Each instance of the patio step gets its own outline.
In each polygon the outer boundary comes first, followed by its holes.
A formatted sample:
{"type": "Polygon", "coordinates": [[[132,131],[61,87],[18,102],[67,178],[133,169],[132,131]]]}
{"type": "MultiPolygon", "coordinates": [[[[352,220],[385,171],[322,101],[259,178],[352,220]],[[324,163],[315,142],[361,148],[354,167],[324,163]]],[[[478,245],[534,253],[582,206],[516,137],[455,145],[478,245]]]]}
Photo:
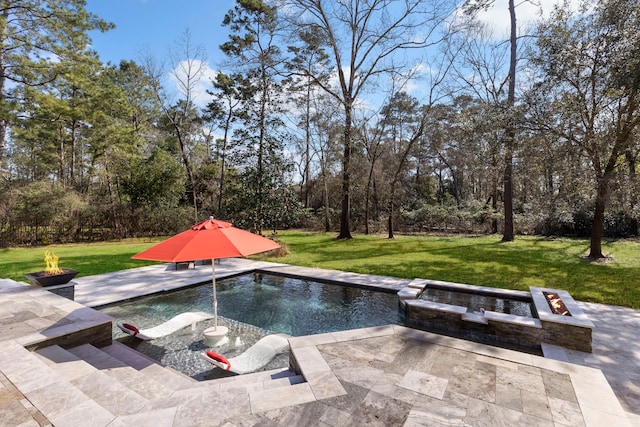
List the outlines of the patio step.
{"type": "Polygon", "coordinates": [[[150,357],[133,349],[118,341],[113,341],[111,345],[99,348],[100,350],[123,362],[127,365],[137,370],[141,370],[152,364],[158,364],[158,362],[150,357]]]}
{"type": "Polygon", "coordinates": [[[91,345],[84,345],[69,349],[70,353],[83,360],[95,368],[100,370],[111,377],[147,399],[152,399],[169,396],[172,392],[172,390],[160,382],[155,379],[145,375],[133,367],[118,359],[106,352],[91,345]]]}
{"type": "Polygon", "coordinates": [[[100,356],[100,350],[90,345],[84,345],[73,348],[68,351],[58,346],[53,346],[38,350],[37,354],[54,372],[58,372],[62,376],[79,390],[115,416],[131,415],[151,409],[150,400],[130,387],[132,386],[142,391],[140,386],[130,380],[128,384],[119,380],[137,372],[129,367],[110,364],[100,356]],[[88,361],[91,357],[93,362],[88,361]]]}
{"type": "Polygon", "coordinates": [[[36,356],[40,359],[94,405],[98,405],[113,417],[113,425],[145,425],[151,419],[161,423],[169,421],[196,402],[214,401],[232,408],[238,405],[260,405],[263,401],[275,408],[292,399],[308,399],[308,388],[303,377],[283,368],[198,382],[183,374],[161,365],[142,354],[118,342],[114,342],[110,347],[98,348],[88,344],[66,350],[58,346],[51,346],[38,351],[36,356]],[[302,392],[296,387],[303,387],[302,392]]]}
{"type": "Polygon", "coordinates": [[[163,366],[146,355],[119,342],[115,341],[110,345],[99,349],[129,366],[133,367],[148,376],[155,379],[164,384],[171,384],[173,390],[182,390],[213,385],[216,388],[221,390],[241,387],[249,390],[283,387],[304,382],[304,378],[285,368],[215,379],[199,382],[172,368],[163,366]]]}
{"type": "MultiPolygon", "coordinates": [[[[282,368],[242,375],[238,375],[199,382],[188,376],[169,367],[162,367],[183,378],[187,378],[189,388],[213,384],[217,384],[220,389],[239,386],[251,388],[256,388],[285,386],[304,382],[304,378],[299,376],[285,368],[282,368]]],[[[115,340],[112,345],[104,347],[100,349],[132,367],[138,370],[148,373],[156,372],[158,366],[162,366],[148,356],[133,349],[115,340]],[[153,364],[156,368],[152,368],[153,364]]],[[[178,380],[182,384],[176,389],[184,389],[182,381],[178,380]]]]}
{"type": "Polygon", "coordinates": [[[122,364],[129,366],[148,377],[162,384],[167,388],[173,391],[187,389],[200,386],[199,382],[188,376],[170,367],[164,366],[147,356],[121,343],[114,341],[111,345],[100,348],[102,352],[122,364]]]}
{"type": "Polygon", "coordinates": [[[116,416],[85,393],[63,375],[52,368],[51,363],[45,363],[41,357],[12,341],[5,341],[0,352],[0,364],[3,368],[3,373],[7,378],[38,412],[54,425],[59,426],[67,426],[82,425],[90,419],[93,426],[106,426],[114,420],[116,416]]]}
{"type": "Polygon", "coordinates": [[[268,371],[264,371],[241,375],[209,380],[204,383],[215,384],[222,390],[241,387],[246,389],[248,392],[271,389],[290,386],[305,382],[304,378],[285,368],[281,368],[268,371]]]}
{"type": "Polygon", "coordinates": [[[103,370],[117,368],[122,368],[131,367],[119,360],[102,351],[96,347],[90,344],[85,344],[70,348],[67,351],[99,370],[103,370]]]}
{"type": "Polygon", "coordinates": [[[89,364],[77,356],[57,345],[54,345],[37,350],[34,353],[37,357],[53,370],[69,381],[85,376],[87,376],[97,371],[97,368],[89,364]]]}

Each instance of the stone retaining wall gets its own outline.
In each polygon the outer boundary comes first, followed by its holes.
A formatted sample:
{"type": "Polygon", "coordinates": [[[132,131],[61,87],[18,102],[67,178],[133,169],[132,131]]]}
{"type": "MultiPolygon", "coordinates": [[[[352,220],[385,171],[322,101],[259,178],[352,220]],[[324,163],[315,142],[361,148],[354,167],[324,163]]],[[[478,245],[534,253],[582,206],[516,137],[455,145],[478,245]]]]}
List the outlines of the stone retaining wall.
{"type": "MultiPolygon", "coordinates": [[[[538,318],[532,318],[488,311],[483,313],[469,312],[466,307],[428,301],[420,299],[421,293],[431,284],[436,284],[440,288],[447,285],[447,282],[417,279],[398,292],[400,308],[409,323],[430,330],[515,345],[522,347],[539,349],[542,342],[580,351],[591,352],[592,330],[594,326],[567,292],[553,289],[531,287],[532,308],[538,318]],[[554,315],[542,292],[553,292],[558,294],[569,310],[571,316],[554,315]]],[[[459,291],[463,289],[481,294],[486,288],[462,284],[450,283],[452,290],[459,291]]],[[[491,289],[493,295],[499,294],[508,298],[511,291],[491,289]]],[[[513,296],[522,297],[522,292],[515,290],[513,296]]]]}

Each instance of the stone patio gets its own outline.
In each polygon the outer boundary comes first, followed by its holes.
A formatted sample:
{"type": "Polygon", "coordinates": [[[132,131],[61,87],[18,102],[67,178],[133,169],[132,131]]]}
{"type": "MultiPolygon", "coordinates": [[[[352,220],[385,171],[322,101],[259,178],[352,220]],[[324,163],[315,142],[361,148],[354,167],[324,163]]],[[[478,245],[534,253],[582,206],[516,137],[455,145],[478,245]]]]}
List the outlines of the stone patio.
{"type": "MultiPolygon", "coordinates": [[[[78,344],[75,339],[92,341],[84,331],[104,323],[106,316],[87,307],[167,288],[206,281],[211,270],[200,268],[172,272],[172,280],[167,282],[165,265],[78,279],[75,302],[34,287],[0,279],[0,418],[4,425],[34,425],[79,426],[90,425],[185,426],[196,425],[383,425],[430,426],[449,425],[640,426],[640,351],[637,340],[640,317],[635,309],[578,303],[595,324],[592,354],[551,346],[545,349],[545,358],[395,325],[291,338],[290,370],[277,370],[198,383],[180,373],[161,366],[117,342],[101,347],[102,338],[93,339],[95,344],[78,344]]],[[[397,289],[406,284],[406,280],[276,265],[233,259],[216,266],[217,278],[259,268],[326,279],[397,289]]]]}

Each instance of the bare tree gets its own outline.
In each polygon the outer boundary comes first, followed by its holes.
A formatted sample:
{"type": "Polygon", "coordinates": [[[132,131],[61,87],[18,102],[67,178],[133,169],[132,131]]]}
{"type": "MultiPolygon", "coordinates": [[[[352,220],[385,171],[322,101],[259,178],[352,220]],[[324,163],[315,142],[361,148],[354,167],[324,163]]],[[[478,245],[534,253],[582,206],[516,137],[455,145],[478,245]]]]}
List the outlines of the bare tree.
{"type": "Polygon", "coordinates": [[[338,238],[351,238],[351,162],[354,145],[353,124],[354,108],[366,89],[376,83],[377,79],[403,69],[408,69],[415,64],[397,62],[401,52],[413,49],[425,49],[443,40],[439,32],[445,19],[452,13],[455,3],[442,0],[408,0],[401,2],[390,0],[357,0],[345,1],[323,0],[282,0],[294,26],[313,27],[320,30],[329,51],[337,81],[335,85],[329,85],[317,79],[317,84],[341,103],[344,115],[343,140],[341,221],[338,238]]]}
{"type": "Polygon", "coordinates": [[[508,82],[507,106],[507,118],[504,138],[505,154],[504,159],[505,165],[503,178],[504,204],[504,228],[502,241],[514,241],[513,208],[513,159],[515,144],[515,139],[516,131],[514,121],[515,90],[516,80],[517,50],[516,21],[515,5],[514,0],[509,0],[508,6],[510,18],[510,52],[508,82]]]}
{"type": "Polygon", "coordinates": [[[199,86],[205,75],[207,68],[207,59],[202,46],[193,44],[188,28],[169,50],[167,58],[169,67],[167,71],[165,63],[159,63],[153,58],[149,56],[143,58],[144,67],[148,75],[152,77],[156,96],[162,107],[163,113],[169,124],[178,143],[181,158],[187,173],[194,212],[194,222],[198,222],[198,201],[197,186],[192,158],[192,152],[198,144],[201,131],[199,114],[195,101],[199,86]],[[177,89],[177,96],[169,96],[162,84],[167,73],[177,89]]]}
{"type": "MultiPolygon", "coordinates": [[[[509,40],[508,72],[504,78],[499,77],[503,72],[504,61],[506,56],[501,43],[490,45],[485,44],[486,31],[479,23],[472,27],[473,35],[466,40],[465,59],[462,70],[459,74],[460,78],[467,83],[470,88],[488,102],[492,102],[498,105],[503,105],[501,117],[501,123],[503,130],[502,138],[504,170],[503,177],[504,228],[502,241],[514,241],[513,204],[513,159],[516,146],[516,126],[514,109],[516,98],[517,42],[518,44],[516,13],[514,0],[509,0],[508,7],[510,27],[509,40]],[[503,97],[505,85],[507,89],[506,101],[503,97]],[[468,74],[469,69],[473,70],[472,74],[468,74]]],[[[494,0],[466,0],[463,7],[466,13],[473,16],[478,11],[487,9],[494,4],[494,0]]],[[[496,199],[494,196],[494,207],[496,199]]]]}
{"type": "Polygon", "coordinates": [[[314,99],[319,95],[315,81],[309,76],[313,75],[327,82],[330,77],[326,72],[329,58],[323,48],[321,33],[313,28],[304,28],[302,32],[295,33],[301,41],[300,46],[289,46],[288,50],[293,56],[287,64],[287,68],[292,71],[293,76],[287,80],[294,95],[294,101],[301,110],[298,124],[303,128],[304,134],[302,138],[302,158],[300,174],[302,179],[301,186],[301,194],[305,209],[309,207],[311,192],[311,163],[312,157],[311,148],[312,144],[311,119],[315,113],[312,109],[314,99]]]}

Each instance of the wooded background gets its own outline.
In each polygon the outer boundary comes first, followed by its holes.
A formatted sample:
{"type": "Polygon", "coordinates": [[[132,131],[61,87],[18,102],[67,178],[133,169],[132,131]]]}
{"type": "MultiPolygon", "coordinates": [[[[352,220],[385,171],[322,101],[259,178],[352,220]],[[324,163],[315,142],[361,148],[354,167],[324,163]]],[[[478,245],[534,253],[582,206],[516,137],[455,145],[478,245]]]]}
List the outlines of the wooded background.
{"type": "Polygon", "coordinates": [[[343,239],[353,233],[418,233],[427,232],[502,233],[505,241],[517,234],[591,236],[591,257],[603,257],[599,242],[604,237],[626,237],[638,235],[638,168],[640,108],[640,6],[636,0],[585,1],[577,11],[562,4],[534,27],[517,29],[517,8],[511,0],[503,16],[513,24],[509,39],[494,36],[475,16],[491,1],[389,0],[354,0],[346,2],[319,0],[238,0],[220,24],[228,30],[229,40],[219,47],[228,57],[213,81],[207,81],[210,102],[198,106],[197,87],[204,78],[205,54],[186,30],[166,57],[104,64],[90,46],[89,30],[107,31],[113,26],[86,11],[84,0],[7,1],[0,5],[0,247],[173,234],[211,215],[257,232],[294,227],[334,231],[343,239]]]}

